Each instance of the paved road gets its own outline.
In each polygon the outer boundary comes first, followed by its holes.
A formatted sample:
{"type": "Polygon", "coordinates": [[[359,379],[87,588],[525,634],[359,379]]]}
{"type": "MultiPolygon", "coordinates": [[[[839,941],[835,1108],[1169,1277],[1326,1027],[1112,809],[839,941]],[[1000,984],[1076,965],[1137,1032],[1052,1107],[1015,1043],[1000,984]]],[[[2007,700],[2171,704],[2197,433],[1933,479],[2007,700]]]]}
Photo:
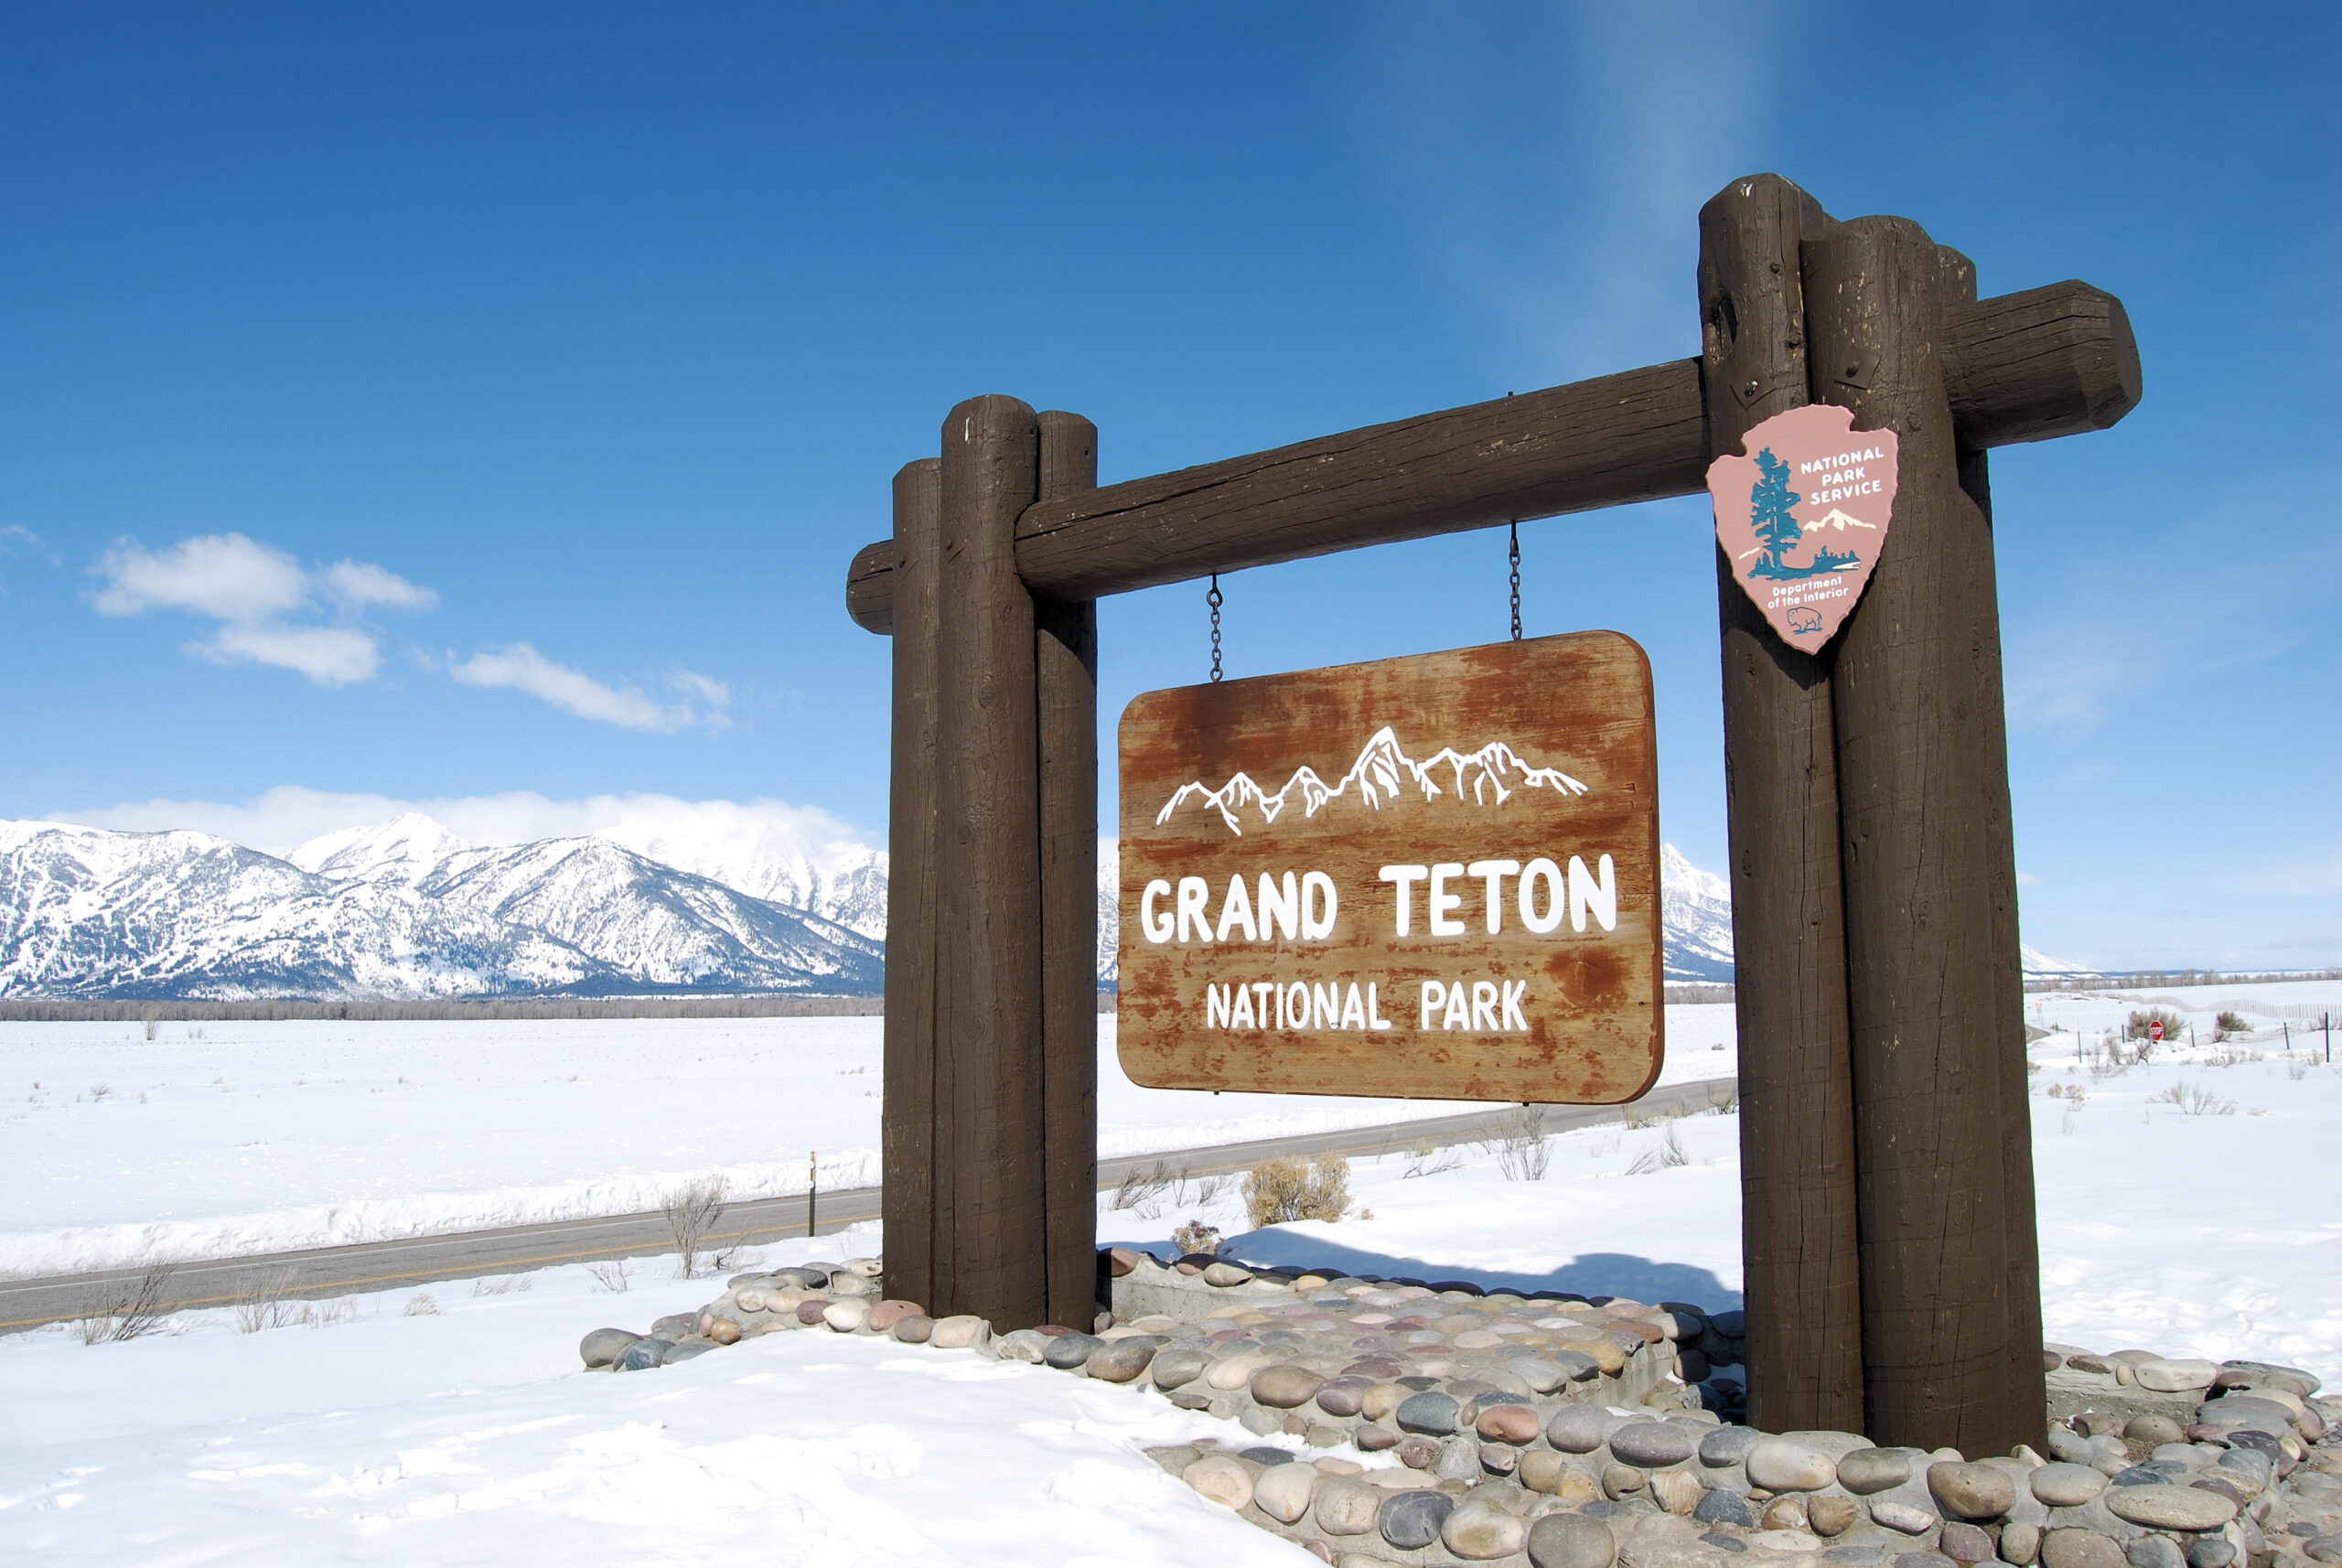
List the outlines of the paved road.
{"type": "MultiPolygon", "coordinates": [[[[577,1219],[356,1245],[180,1263],[172,1270],[162,1293],[170,1308],[220,1306],[270,1295],[312,1299],[595,1261],[661,1256],[676,1250],[664,1215],[653,1213],[577,1219]]],[[[1238,1172],[1273,1155],[1334,1152],[1366,1156],[1420,1146],[1433,1148],[1482,1140],[1520,1114],[1520,1107],[1101,1161],[1100,1189],[1114,1188],[1129,1178],[1238,1172]]],[[[144,1271],[131,1270],[0,1282],[0,1334],[102,1314],[138,1291],[144,1271]]],[[[1552,1106],[1541,1108],[1545,1130],[1558,1132],[1638,1117],[1682,1114],[1712,1109],[1734,1095],[1735,1080],[1718,1078],[1656,1090],[1629,1106],[1552,1106]]],[[[806,1199],[801,1196],[732,1204],[709,1238],[713,1249],[746,1248],[808,1234],[806,1199]]],[[[879,1218],[879,1188],[869,1187],[820,1194],[816,1216],[820,1233],[879,1218]]]]}

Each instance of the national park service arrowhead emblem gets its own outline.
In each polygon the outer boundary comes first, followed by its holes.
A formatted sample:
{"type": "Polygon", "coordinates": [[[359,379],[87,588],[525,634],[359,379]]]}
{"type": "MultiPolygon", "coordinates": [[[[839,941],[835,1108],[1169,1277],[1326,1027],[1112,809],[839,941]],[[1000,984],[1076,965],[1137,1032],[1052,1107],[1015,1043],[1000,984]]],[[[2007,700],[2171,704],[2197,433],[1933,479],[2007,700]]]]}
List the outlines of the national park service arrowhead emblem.
{"type": "Polygon", "coordinates": [[[1722,455],[1707,469],[1718,539],[1737,581],[1786,643],[1816,652],[1834,637],[1864,592],[1888,532],[1897,485],[1898,441],[1892,430],[1854,432],[1852,410],[1819,403],[1789,410],[1753,426],[1743,438],[1744,456],[1722,455]]]}

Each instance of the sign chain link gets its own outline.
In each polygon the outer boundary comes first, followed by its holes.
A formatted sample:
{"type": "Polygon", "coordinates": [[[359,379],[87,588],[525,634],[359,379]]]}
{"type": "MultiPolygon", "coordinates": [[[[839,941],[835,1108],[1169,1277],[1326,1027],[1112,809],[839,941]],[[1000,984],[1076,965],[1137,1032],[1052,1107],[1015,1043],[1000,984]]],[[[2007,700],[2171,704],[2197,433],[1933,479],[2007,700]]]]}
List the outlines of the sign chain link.
{"type": "Polygon", "coordinates": [[[1221,639],[1221,608],[1223,597],[1218,584],[1218,573],[1213,573],[1208,597],[1210,613],[1211,633],[1211,667],[1209,680],[1215,683],[1220,682],[1223,677],[1221,639]]]}
{"type": "Polygon", "coordinates": [[[1520,558],[1517,520],[1510,524],[1509,557],[1510,612],[1510,639],[1516,642],[1522,639],[1522,628],[1520,607],[1520,558]]]}

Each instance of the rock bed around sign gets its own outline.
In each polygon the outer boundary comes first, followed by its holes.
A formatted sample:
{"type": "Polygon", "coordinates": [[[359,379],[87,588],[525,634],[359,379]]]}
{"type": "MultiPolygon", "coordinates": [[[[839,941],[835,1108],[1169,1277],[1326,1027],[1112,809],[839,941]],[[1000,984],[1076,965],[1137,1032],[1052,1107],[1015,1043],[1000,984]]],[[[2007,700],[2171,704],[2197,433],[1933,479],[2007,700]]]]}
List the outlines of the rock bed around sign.
{"type": "Polygon", "coordinates": [[[1058,1325],[999,1335],[976,1316],[930,1318],[917,1304],[886,1298],[875,1258],[738,1275],[703,1310],[660,1319],[647,1335],[601,1328],[580,1345],[588,1368],[647,1370],[770,1332],[808,1329],[968,1349],[1143,1389],[1241,1426],[1241,1434],[1153,1450],[1150,1456],[1204,1497],[1345,1568],[1473,1562],[1545,1568],[1717,1568],[1780,1552],[1865,1568],[2295,1568],[2342,1563],[2342,1400],[2318,1398],[2319,1380],[2296,1369],[2049,1347],[2050,1450],[1971,1461],[1954,1451],[1878,1447],[1853,1433],[1764,1433],[1733,1423],[1740,1348],[1741,1315],[1548,1292],[1520,1295],[1470,1284],[1245,1269],[1214,1257],[1160,1261],[1120,1249],[1101,1257],[1116,1307],[1085,1332],[1058,1325]]]}

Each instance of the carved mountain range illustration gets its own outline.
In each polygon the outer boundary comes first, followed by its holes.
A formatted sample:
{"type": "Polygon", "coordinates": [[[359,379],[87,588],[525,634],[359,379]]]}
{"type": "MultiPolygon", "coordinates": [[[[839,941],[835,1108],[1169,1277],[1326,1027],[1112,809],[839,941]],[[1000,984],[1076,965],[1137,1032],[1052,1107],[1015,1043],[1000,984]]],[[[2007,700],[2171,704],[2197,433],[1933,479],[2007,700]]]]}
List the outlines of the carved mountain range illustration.
{"type": "Polygon", "coordinates": [[[1273,823],[1297,795],[1305,819],[1357,785],[1359,798],[1374,809],[1403,798],[1410,779],[1426,800],[1448,793],[1480,806],[1499,806],[1520,789],[1545,788],[1571,796],[1586,794],[1590,787],[1559,769],[1531,766],[1504,741],[1491,741],[1466,754],[1447,746],[1420,763],[1405,756],[1391,726],[1377,730],[1348,771],[1331,785],[1307,765],[1299,768],[1273,794],[1240,771],[1216,790],[1197,780],[1179,787],[1157,815],[1156,825],[1164,825],[1184,803],[1197,800],[1218,811],[1231,832],[1242,836],[1241,812],[1256,807],[1264,823],[1273,823]],[[1446,789],[1433,776],[1444,768],[1447,772],[1446,789]]]}

